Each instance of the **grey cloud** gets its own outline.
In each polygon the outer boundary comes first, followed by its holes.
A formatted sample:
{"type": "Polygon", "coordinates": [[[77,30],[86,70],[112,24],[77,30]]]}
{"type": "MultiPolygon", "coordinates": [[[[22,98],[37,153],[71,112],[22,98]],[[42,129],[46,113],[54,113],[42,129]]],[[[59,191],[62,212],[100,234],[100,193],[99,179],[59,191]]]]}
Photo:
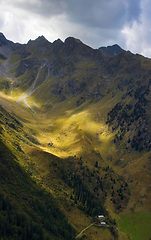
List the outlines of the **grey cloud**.
{"type": "Polygon", "coordinates": [[[116,44],[114,43],[118,43],[124,50],[125,48],[125,44],[124,39],[119,30],[117,29],[116,31],[115,29],[108,31],[110,30],[103,28],[105,29],[99,29],[98,28],[97,33],[95,29],[90,30],[90,32],[88,36],[88,38],[84,36],[84,33],[82,37],[80,38],[84,40],[83,41],[94,48],[98,48],[102,46],[106,46],[116,44]]]}
{"type": "Polygon", "coordinates": [[[3,20],[0,16],[0,27],[2,27],[4,23],[3,24],[3,20]]]}
{"type": "Polygon", "coordinates": [[[127,22],[131,22],[135,20],[138,21],[140,20],[141,10],[141,0],[130,0],[129,2],[128,0],[127,11],[127,22]]]}
{"type": "MultiPolygon", "coordinates": [[[[69,20],[75,23],[79,23],[87,26],[112,29],[110,28],[120,28],[123,24],[128,23],[134,20],[138,20],[141,12],[140,7],[140,0],[82,0],[27,0],[29,1],[23,0],[5,0],[5,4],[10,5],[19,9],[23,9],[29,11],[32,15],[32,13],[39,14],[46,18],[65,13],[69,18],[69,20]]],[[[3,4],[4,0],[2,0],[3,4]]]]}
{"type": "Polygon", "coordinates": [[[140,0],[99,0],[93,0],[95,1],[90,0],[86,0],[80,1],[82,0],[71,1],[69,0],[67,1],[68,5],[68,12],[71,21],[76,22],[76,21],[82,24],[83,24],[94,27],[111,29],[112,28],[121,28],[124,24],[128,24],[129,23],[133,20],[138,20],[140,15],[141,10],[140,9],[140,0]]]}
{"type": "Polygon", "coordinates": [[[29,1],[23,0],[4,0],[6,1],[2,0],[2,3],[6,5],[11,6],[15,9],[19,9],[23,10],[28,11],[29,15],[30,14],[34,13],[42,16],[46,18],[56,15],[60,14],[64,11],[66,3],[62,0],[27,0],[29,1]]]}

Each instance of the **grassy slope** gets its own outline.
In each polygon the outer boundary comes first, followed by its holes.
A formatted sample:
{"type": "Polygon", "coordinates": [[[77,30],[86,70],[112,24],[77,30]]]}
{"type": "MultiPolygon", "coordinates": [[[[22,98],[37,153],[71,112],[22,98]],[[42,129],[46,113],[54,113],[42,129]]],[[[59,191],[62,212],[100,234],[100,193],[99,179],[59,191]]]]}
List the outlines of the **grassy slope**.
{"type": "MultiPolygon", "coordinates": [[[[103,103],[90,104],[88,109],[86,104],[83,107],[77,108],[77,111],[70,110],[73,103],[66,105],[62,103],[59,105],[55,105],[51,111],[40,116],[36,115],[33,115],[31,111],[28,112],[22,108],[22,112],[19,113],[20,107],[13,103],[11,109],[15,109],[16,113],[25,119],[24,128],[28,133],[30,128],[40,143],[38,147],[47,152],[52,153],[60,157],[76,156],[78,157],[83,156],[84,163],[91,169],[93,169],[95,161],[101,162],[95,152],[96,151],[100,152],[104,160],[103,164],[105,168],[109,164],[118,173],[123,175],[129,183],[132,195],[126,211],[129,211],[133,208],[139,211],[144,210],[143,204],[145,204],[145,208],[149,210],[150,197],[142,197],[142,203],[139,202],[140,196],[148,195],[149,179],[149,175],[145,175],[142,180],[142,172],[147,170],[142,168],[146,160],[146,168],[149,163],[149,155],[140,154],[136,153],[124,155],[127,164],[135,159],[140,159],[131,164],[127,167],[115,166],[109,161],[112,156],[114,161],[123,157],[122,153],[119,153],[118,149],[112,144],[112,134],[105,124],[104,111],[108,112],[116,102],[113,102],[113,105],[109,105],[110,98],[102,100],[105,102],[103,103]],[[141,174],[136,173],[136,165],[138,170],[141,174]],[[67,115],[63,115],[65,111],[67,115]],[[142,194],[140,190],[144,191],[142,194]],[[60,108],[63,111],[59,111],[60,108]]],[[[43,151],[40,153],[32,149],[34,146],[29,149],[29,143],[24,142],[22,146],[26,155],[29,156],[28,167],[34,176],[39,182],[43,182],[44,187],[48,189],[54,196],[57,195],[62,199],[66,199],[67,203],[69,201],[65,194],[70,194],[70,190],[60,179],[58,182],[58,176],[53,176],[49,174],[49,180],[46,179],[47,171],[49,172],[49,160],[48,163],[43,151]],[[67,191],[63,190],[67,188],[67,191]]],[[[84,220],[84,215],[78,210],[76,210],[77,217],[75,222],[73,216],[75,213],[75,207],[68,208],[68,203],[65,207],[60,205],[71,222],[78,232],[88,225],[91,221],[87,219],[81,222],[81,215],[84,220]]],[[[115,210],[110,201],[107,201],[107,207],[112,216],[111,209],[115,210]]],[[[10,108],[9,101],[3,99],[3,104],[10,108]]],[[[119,216],[113,214],[113,219],[119,216]]],[[[28,163],[21,163],[26,165],[28,163]]]]}
{"type": "MultiPolygon", "coordinates": [[[[150,184],[150,153],[146,154],[135,151],[131,153],[125,153],[121,151],[118,147],[113,146],[112,140],[114,135],[108,130],[103,122],[105,122],[104,115],[104,111],[108,112],[110,108],[115,105],[116,102],[111,103],[114,105],[109,106],[107,99],[104,99],[104,105],[103,102],[90,106],[90,110],[85,110],[79,114],[75,115],[70,118],[62,118],[57,122],[62,123],[63,129],[57,125],[55,135],[54,135],[52,130],[52,136],[58,136],[60,141],[60,146],[63,147],[66,143],[69,151],[68,141],[70,143],[74,140],[75,132],[75,128],[69,128],[70,124],[74,124],[74,127],[78,123],[78,128],[82,129],[83,134],[88,137],[93,144],[94,148],[98,150],[101,154],[105,162],[109,165],[113,167],[115,171],[121,175],[123,175],[128,182],[131,190],[131,198],[127,207],[128,208],[123,211],[128,212],[134,209],[139,212],[140,211],[150,211],[150,192],[149,188],[150,184]],[[124,163],[122,166],[112,165],[109,159],[113,159],[113,163],[120,159],[124,159],[124,163]],[[60,132],[64,132],[65,136],[60,132]],[[97,118],[97,123],[95,122],[97,118]]],[[[85,149],[78,149],[78,146],[75,148],[81,151],[78,153],[74,151],[74,145],[72,145],[72,152],[68,154],[86,155],[90,152],[85,153],[86,146],[83,145],[85,149]]],[[[112,204],[107,202],[107,206],[112,216],[112,204]]],[[[93,163],[98,158],[93,157],[93,163]]],[[[113,214],[113,217],[118,218],[119,212],[117,216],[113,214]]],[[[89,167],[92,164],[89,158],[89,167]]],[[[124,236],[120,234],[122,240],[124,236]]],[[[72,116],[72,111],[70,112],[71,116],[72,116]]],[[[76,134],[78,132],[76,129],[76,134]]],[[[118,98],[115,100],[118,101],[118,98]]],[[[81,147],[81,141],[80,144],[81,147]]]]}
{"type": "MultiPolygon", "coordinates": [[[[147,170],[143,167],[146,161],[146,168],[149,163],[149,155],[140,154],[136,152],[124,155],[119,151],[117,147],[113,146],[112,140],[114,135],[108,128],[105,123],[106,120],[104,116],[112,109],[121,97],[119,92],[116,99],[114,97],[111,105],[110,98],[112,96],[108,96],[100,102],[93,104],[86,103],[79,107],[74,109],[72,108],[74,105],[76,100],[66,100],[67,105],[63,103],[57,104],[53,104],[46,114],[42,112],[39,117],[37,113],[35,116],[30,110],[22,108],[21,110],[19,105],[18,107],[15,102],[10,105],[10,102],[6,99],[1,99],[2,103],[5,107],[11,108],[21,119],[25,118],[24,129],[29,134],[30,128],[40,143],[38,147],[47,152],[52,153],[62,158],[75,155],[78,157],[83,156],[84,161],[89,168],[93,169],[95,161],[100,161],[96,154],[92,154],[93,151],[97,151],[101,153],[104,161],[104,166],[111,166],[118,173],[124,176],[129,183],[131,190],[132,196],[126,211],[130,211],[131,207],[141,212],[144,209],[143,204],[145,204],[145,208],[149,210],[150,198],[146,197],[148,193],[149,184],[150,180],[149,175],[145,175],[142,180],[142,172],[147,170]],[[115,161],[124,157],[126,164],[132,163],[126,167],[116,166],[112,165],[111,158],[115,161]],[[142,197],[142,203],[140,203],[140,193],[142,197]],[[136,165],[138,170],[139,174],[136,171],[136,165]],[[143,192],[141,193],[140,189],[144,189],[143,192]],[[135,158],[138,161],[134,161],[135,158]]],[[[46,162],[42,164],[38,159],[39,154],[35,153],[33,154],[29,147],[29,142],[26,140],[23,145],[20,141],[23,150],[29,157],[28,165],[33,168],[33,163],[37,166],[35,171],[31,170],[38,181],[41,181],[43,177],[43,173],[47,172],[48,170],[46,162]],[[31,166],[29,162],[32,161],[31,166]]],[[[78,233],[83,228],[90,222],[90,220],[84,221],[82,225],[81,221],[79,223],[75,222],[72,216],[75,210],[70,211],[63,207],[66,214],[72,223],[76,228],[78,233]]],[[[55,180],[55,188],[50,190],[55,195],[57,191],[58,196],[62,195],[61,199],[63,199],[66,193],[64,191],[65,187],[63,183],[62,189],[56,190],[60,184],[55,180]]],[[[112,203],[106,202],[110,212],[113,207],[112,203]]],[[[81,220],[81,214],[79,210],[76,213],[81,220]]],[[[41,161],[46,158],[42,154],[41,161]]],[[[49,179],[49,186],[53,184],[49,179]]],[[[9,140],[10,136],[8,134],[8,141],[13,142],[9,140]]],[[[35,146],[30,141],[30,145],[35,146]]],[[[21,160],[22,164],[26,164],[21,160]]],[[[117,217],[115,214],[113,218],[117,217]]]]}
{"type": "MultiPolygon", "coordinates": [[[[14,102],[9,105],[9,99],[5,99],[1,97],[1,104],[6,107],[8,112],[4,112],[4,118],[0,118],[3,122],[2,127],[2,137],[7,145],[11,150],[18,158],[21,165],[30,172],[35,181],[36,181],[42,185],[42,187],[52,194],[56,199],[60,207],[64,212],[66,216],[70,222],[74,227],[77,233],[78,233],[84,228],[88,226],[91,222],[91,218],[87,216],[82,212],[78,209],[74,205],[70,200],[70,196],[71,190],[58,174],[54,170],[54,166],[49,165],[56,159],[60,160],[53,155],[48,152],[54,152],[48,144],[50,141],[50,137],[47,136],[48,132],[49,127],[45,128],[47,126],[49,126],[48,122],[44,121],[45,117],[43,118],[33,114],[14,102]],[[18,121],[24,126],[20,127],[12,118],[12,110],[17,116],[18,121]],[[47,137],[49,139],[44,143],[42,142],[43,136],[47,137]],[[39,140],[40,144],[37,145],[35,140],[36,138],[39,140]],[[5,120],[7,114],[7,125],[5,120]],[[15,130],[13,125],[10,124],[15,124],[15,130]],[[39,118],[41,120],[39,123],[39,118]],[[76,214],[76,220],[74,216],[75,216],[76,214]]],[[[63,147],[65,153],[66,143],[62,146],[57,147],[58,155],[64,157],[63,151],[60,149],[63,147]]],[[[106,235],[100,228],[97,231],[101,239],[106,235]]],[[[94,239],[98,239],[97,235],[95,236],[95,228],[92,228],[91,235],[92,233],[94,239]]],[[[109,236],[111,237],[110,231],[107,231],[109,236]]],[[[91,237],[85,233],[88,237],[89,240],[91,237]]],[[[94,163],[91,163],[91,169],[94,163]]],[[[67,120],[67,126],[69,124],[67,120]]],[[[85,144],[87,145],[87,139],[85,144]]],[[[66,131],[69,129],[67,127],[66,131]]],[[[73,154],[71,152],[69,155],[73,154]]]]}
{"type": "MultiPolygon", "coordinates": [[[[79,96],[72,98],[71,97],[59,104],[58,99],[53,97],[49,87],[56,82],[57,78],[51,78],[27,100],[31,105],[35,103],[43,108],[35,110],[42,115],[35,115],[29,110],[24,110],[23,105],[20,113],[20,108],[15,104],[2,100],[4,105],[14,111],[19,116],[27,120],[24,124],[24,130],[38,140],[40,144],[36,145],[26,137],[24,133],[20,133],[25,138],[24,145],[19,139],[19,144],[21,145],[25,155],[29,156],[28,163],[28,167],[34,174],[37,174],[36,180],[42,181],[44,177],[44,173],[50,170],[48,166],[47,160],[42,164],[43,159],[45,159],[45,152],[53,154],[61,158],[65,158],[69,156],[83,157],[84,164],[92,171],[96,160],[105,167],[109,165],[118,174],[123,176],[128,183],[131,191],[131,198],[123,213],[134,211],[150,211],[150,153],[146,154],[135,151],[129,153],[125,152],[125,145],[114,145],[113,140],[116,133],[106,125],[106,118],[107,114],[124,95],[127,91],[127,86],[120,90],[116,87],[125,79],[129,81],[129,73],[138,67],[134,59],[131,59],[129,52],[123,59],[119,57],[118,62],[120,71],[117,78],[116,74],[111,74],[113,79],[108,76],[106,76],[110,88],[114,90],[114,95],[112,91],[108,94],[102,100],[97,103],[91,103],[87,101],[82,105],[77,107],[79,96]],[[131,64],[128,68],[128,72],[126,75],[123,69],[127,68],[126,62],[130,56],[131,64]],[[39,152],[37,152],[37,147],[43,151],[40,153],[41,159],[39,159],[39,152]],[[104,161],[100,162],[100,155],[96,155],[99,151],[104,161]],[[114,78],[115,86],[110,85],[114,78]],[[37,167],[35,171],[32,164],[37,167]],[[38,93],[41,89],[41,94],[38,93]],[[31,147],[28,146],[30,142],[31,147]],[[47,100],[49,96],[49,102],[47,100]]],[[[61,196],[61,201],[70,189],[67,192],[63,190],[67,186],[60,180],[63,185],[61,191],[55,189],[59,188],[59,183],[57,182],[58,176],[55,176],[54,185],[54,190],[50,186],[54,183],[49,180],[44,179],[47,184],[43,184],[55,195],[61,196]]],[[[91,68],[95,70],[96,65],[84,62],[77,65],[77,70],[74,74],[80,82],[87,77],[87,73],[83,73],[85,68],[91,68]]],[[[68,216],[74,226],[75,224],[78,233],[81,227],[85,227],[90,220],[79,220],[80,225],[74,219],[74,207],[70,214],[66,207],[60,205],[68,216]]],[[[135,81],[141,79],[141,67],[145,67],[148,72],[149,68],[149,60],[145,62],[144,58],[139,57],[140,64],[140,68],[130,86],[134,88],[135,81]]],[[[116,212],[109,196],[107,200],[106,205],[113,218],[118,218],[121,212],[116,212]]],[[[9,141],[11,146],[12,139],[9,134],[5,134],[5,139],[9,141]]],[[[132,99],[128,97],[122,102],[127,103],[131,103],[132,99]]],[[[144,83],[147,85],[148,73],[144,78],[144,83]]],[[[81,219],[81,212],[77,210],[76,215],[81,219]]],[[[20,156],[22,164],[26,164],[20,156]]],[[[91,75],[97,82],[98,78],[91,75]]],[[[114,59],[111,63],[111,68],[114,62],[114,59]]],[[[18,93],[14,91],[14,97],[18,93]]],[[[117,66],[115,59],[115,70],[117,66]]],[[[102,84],[102,94],[104,89],[102,84]]],[[[148,117],[150,110],[148,107],[148,117]]],[[[65,83],[68,79],[64,78],[65,83]]],[[[11,148],[15,152],[14,147],[11,148]]],[[[18,154],[23,156],[23,153],[18,154]]],[[[23,81],[25,80],[23,75],[23,81]]]]}

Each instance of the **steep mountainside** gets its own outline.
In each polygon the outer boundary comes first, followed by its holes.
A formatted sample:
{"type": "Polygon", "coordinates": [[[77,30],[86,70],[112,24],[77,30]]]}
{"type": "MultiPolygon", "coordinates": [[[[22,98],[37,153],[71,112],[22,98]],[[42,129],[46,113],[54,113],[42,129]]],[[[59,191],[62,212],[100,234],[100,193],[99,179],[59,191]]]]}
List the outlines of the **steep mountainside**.
{"type": "Polygon", "coordinates": [[[104,239],[140,239],[149,240],[151,236],[150,226],[151,194],[150,182],[151,178],[151,91],[151,60],[140,55],[136,55],[122,49],[117,45],[107,48],[93,49],[84,44],[80,40],[70,37],[63,42],[59,39],[51,43],[42,36],[25,44],[14,43],[6,39],[4,35],[0,33],[0,133],[1,179],[2,183],[1,190],[0,217],[7,223],[9,230],[3,226],[1,238],[5,239],[20,238],[25,231],[28,240],[30,233],[33,239],[74,239],[77,235],[77,239],[104,239]],[[96,215],[104,215],[107,227],[100,227],[96,215]],[[129,229],[128,219],[135,219],[129,229]],[[20,207],[16,208],[20,201],[20,207]]]}

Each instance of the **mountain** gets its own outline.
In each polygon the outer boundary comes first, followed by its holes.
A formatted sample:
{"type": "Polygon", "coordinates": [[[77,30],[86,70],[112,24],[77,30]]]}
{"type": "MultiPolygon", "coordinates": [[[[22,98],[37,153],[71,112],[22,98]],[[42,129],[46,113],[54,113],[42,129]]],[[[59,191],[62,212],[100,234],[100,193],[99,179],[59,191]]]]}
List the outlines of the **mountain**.
{"type": "Polygon", "coordinates": [[[151,97],[150,89],[151,59],[125,51],[115,44],[111,47],[96,49],[91,48],[75,38],[69,37],[63,42],[59,39],[51,43],[43,35],[35,40],[31,40],[26,44],[12,43],[1,34],[0,41],[0,147],[1,180],[0,201],[0,220],[6,224],[2,224],[0,239],[20,239],[24,232],[27,239],[43,239],[126,239],[144,239],[149,240],[151,236],[150,226],[151,222],[151,192],[150,188],[151,174],[151,107],[150,103],[151,97]],[[96,215],[103,215],[108,227],[99,227],[99,220],[96,215]]]}
{"type": "Polygon", "coordinates": [[[119,45],[115,44],[114,45],[105,47],[100,47],[99,49],[103,51],[110,56],[115,56],[119,54],[123,51],[124,51],[119,45]]]}
{"type": "Polygon", "coordinates": [[[6,39],[7,38],[3,35],[4,34],[0,32],[0,47],[3,46],[8,45],[6,46],[11,45],[12,47],[13,43],[13,42],[6,39]]]}

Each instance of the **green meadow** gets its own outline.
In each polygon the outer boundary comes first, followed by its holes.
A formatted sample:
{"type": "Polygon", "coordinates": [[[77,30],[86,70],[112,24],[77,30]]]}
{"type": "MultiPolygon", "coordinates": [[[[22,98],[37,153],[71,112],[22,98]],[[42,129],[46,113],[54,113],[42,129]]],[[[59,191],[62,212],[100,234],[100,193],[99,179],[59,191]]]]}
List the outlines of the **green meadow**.
{"type": "Polygon", "coordinates": [[[129,213],[121,215],[119,220],[117,220],[118,226],[120,231],[124,232],[129,239],[134,240],[150,240],[151,238],[151,213],[149,212],[139,212],[135,213],[129,213]]]}

